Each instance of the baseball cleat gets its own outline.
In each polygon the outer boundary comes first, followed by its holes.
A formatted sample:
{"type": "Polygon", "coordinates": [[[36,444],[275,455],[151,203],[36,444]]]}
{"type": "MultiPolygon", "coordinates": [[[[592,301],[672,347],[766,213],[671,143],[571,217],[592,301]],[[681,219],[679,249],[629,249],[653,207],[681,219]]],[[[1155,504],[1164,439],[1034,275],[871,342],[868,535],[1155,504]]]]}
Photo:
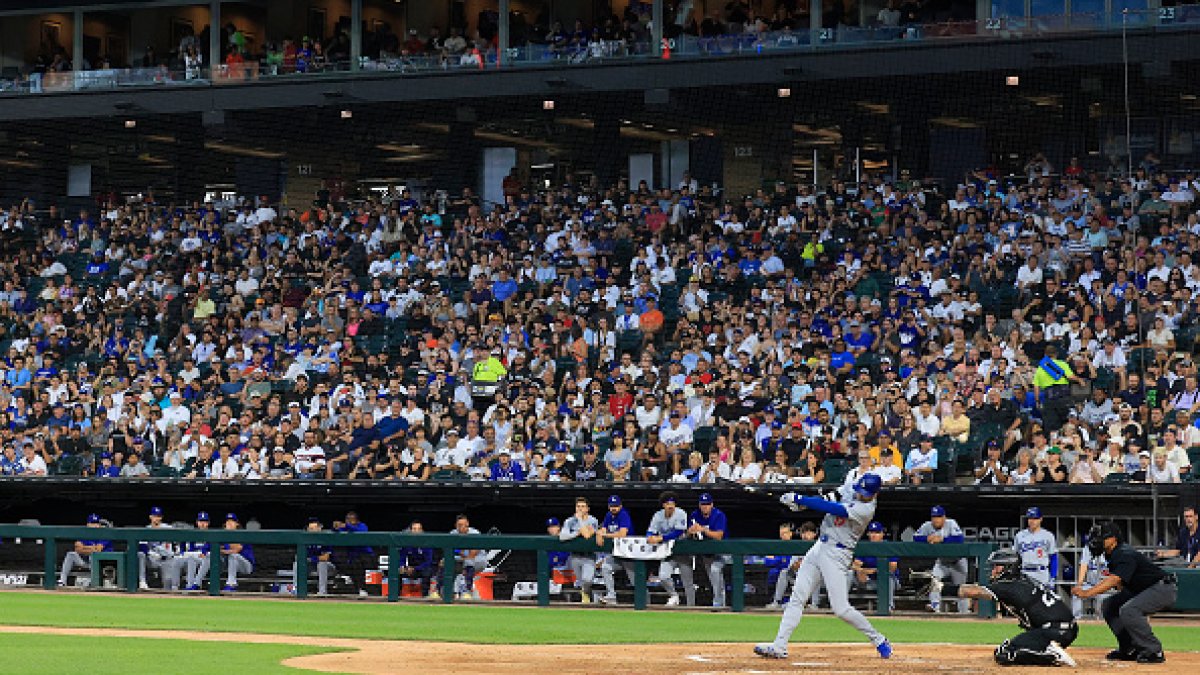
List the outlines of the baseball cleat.
{"type": "Polygon", "coordinates": [[[150,588],[147,582],[143,581],[141,581],[138,586],[139,590],[141,590],[145,591],[150,589],[150,588]]]}
{"type": "Polygon", "coordinates": [[[1070,667],[1076,667],[1077,663],[1065,650],[1058,642],[1051,641],[1047,647],[1046,651],[1055,657],[1058,665],[1070,667]]]}
{"type": "Polygon", "coordinates": [[[666,602],[666,606],[678,606],[680,602],[679,596],[675,595],[674,596],[670,596],[666,602]]]}
{"type": "Polygon", "coordinates": [[[789,656],[787,649],[780,649],[773,643],[760,643],[755,645],[754,649],[754,653],[764,658],[781,659],[785,659],[789,656]]]}
{"type": "Polygon", "coordinates": [[[1108,653],[1105,658],[1110,661],[1136,661],[1138,657],[1138,654],[1134,652],[1129,652],[1118,649],[1117,650],[1113,650],[1108,653]]]}
{"type": "Polygon", "coordinates": [[[200,589],[199,585],[195,584],[189,584],[184,588],[184,592],[199,591],[200,589]]]}
{"type": "Polygon", "coordinates": [[[875,646],[882,659],[890,659],[893,653],[893,649],[889,641],[885,640],[881,643],[875,646]]]}
{"type": "Polygon", "coordinates": [[[1165,662],[1165,655],[1161,652],[1154,653],[1146,652],[1142,652],[1136,657],[1136,662],[1140,664],[1160,664],[1165,662]]]}
{"type": "Polygon", "coordinates": [[[222,587],[222,592],[236,592],[238,589],[237,585],[226,585],[222,587]]]}
{"type": "Polygon", "coordinates": [[[765,609],[770,610],[778,610],[782,609],[782,605],[777,602],[771,602],[765,606],[765,609]]]}
{"type": "Polygon", "coordinates": [[[618,604],[618,600],[616,595],[609,595],[605,594],[607,595],[600,596],[600,602],[607,605],[614,605],[618,604]]]}
{"type": "Polygon", "coordinates": [[[925,610],[929,612],[936,613],[940,610],[938,604],[930,603],[925,606],[925,610]]]}

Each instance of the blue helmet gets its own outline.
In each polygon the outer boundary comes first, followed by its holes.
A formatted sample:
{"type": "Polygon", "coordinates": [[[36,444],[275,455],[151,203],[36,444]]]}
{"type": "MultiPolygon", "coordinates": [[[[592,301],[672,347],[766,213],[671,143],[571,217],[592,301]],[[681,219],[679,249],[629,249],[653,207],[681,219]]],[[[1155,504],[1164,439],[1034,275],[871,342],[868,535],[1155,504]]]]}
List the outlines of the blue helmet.
{"type": "Polygon", "coordinates": [[[859,495],[863,497],[873,497],[879,492],[882,486],[881,478],[877,474],[871,473],[867,473],[856,481],[853,486],[854,491],[859,495]]]}

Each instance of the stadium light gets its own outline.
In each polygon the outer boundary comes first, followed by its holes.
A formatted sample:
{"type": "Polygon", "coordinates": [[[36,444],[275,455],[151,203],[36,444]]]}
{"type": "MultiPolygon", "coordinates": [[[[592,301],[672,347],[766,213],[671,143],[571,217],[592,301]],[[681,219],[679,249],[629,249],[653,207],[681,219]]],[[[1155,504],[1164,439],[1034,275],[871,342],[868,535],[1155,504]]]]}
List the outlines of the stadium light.
{"type": "Polygon", "coordinates": [[[137,124],[137,120],[129,119],[124,122],[125,128],[130,129],[136,128],[137,124]]]}
{"type": "Polygon", "coordinates": [[[779,88],[777,91],[777,96],[780,98],[789,98],[792,92],[790,88],[779,88]]]}
{"type": "Polygon", "coordinates": [[[1020,82],[1019,76],[1014,75],[1010,75],[1005,78],[1005,84],[1008,86],[1019,86],[1020,82]]]}
{"type": "Polygon", "coordinates": [[[550,111],[554,110],[556,106],[556,102],[551,99],[547,99],[543,101],[543,110],[550,111]]]}
{"type": "Polygon", "coordinates": [[[353,111],[346,109],[340,110],[340,115],[341,119],[351,119],[353,116],[353,111]]]}

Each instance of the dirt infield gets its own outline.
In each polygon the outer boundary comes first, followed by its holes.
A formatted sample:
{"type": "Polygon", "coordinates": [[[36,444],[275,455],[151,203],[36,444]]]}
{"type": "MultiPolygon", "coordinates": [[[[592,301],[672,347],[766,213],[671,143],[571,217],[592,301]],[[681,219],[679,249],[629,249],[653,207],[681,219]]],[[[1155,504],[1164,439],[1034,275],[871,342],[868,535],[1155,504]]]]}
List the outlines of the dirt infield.
{"type": "MultiPolygon", "coordinates": [[[[871,646],[860,644],[794,644],[789,660],[764,660],[754,656],[748,644],[667,644],[633,645],[509,646],[300,637],[276,635],[167,631],[78,629],[0,626],[0,632],[135,638],[159,638],[201,641],[324,646],[353,650],[345,652],[298,657],[284,661],[285,666],[313,671],[366,674],[451,672],[463,675],[521,674],[548,672],[578,674],[599,672],[762,675],[784,673],[858,674],[886,672],[890,675],[913,673],[1046,673],[1044,668],[1001,668],[992,663],[991,648],[955,645],[897,645],[893,659],[882,662],[871,646]]],[[[1071,651],[1083,670],[1126,674],[1200,671],[1200,653],[1169,653],[1166,667],[1104,662],[1102,649],[1075,649],[1071,651]]]]}

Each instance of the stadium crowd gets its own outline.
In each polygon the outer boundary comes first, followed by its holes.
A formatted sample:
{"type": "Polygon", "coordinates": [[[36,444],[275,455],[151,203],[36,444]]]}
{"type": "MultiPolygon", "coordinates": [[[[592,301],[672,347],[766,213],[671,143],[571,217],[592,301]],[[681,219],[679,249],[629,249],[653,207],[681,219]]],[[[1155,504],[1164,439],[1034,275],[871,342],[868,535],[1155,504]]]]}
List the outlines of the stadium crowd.
{"type": "Polygon", "coordinates": [[[402,194],[356,202],[322,191],[311,208],[279,210],[264,197],[227,203],[104,202],[70,214],[24,202],[0,216],[7,256],[0,265],[0,434],[2,475],[172,476],[224,480],[315,478],[670,481],[837,482],[874,470],[888,482],[1177,482],[1192,476],[1200,396],[1193,351],[1200,272],[1190,256],[1200,242],[1196,175],[1165,173],[1151,156],[1128,178],[1087,174],[1074,161],[1058,173],[1039,155],[1015,178],[982,169],[945,194],[908,177],[871,176],[860,184],[776,185],[745,195],[722,195],[688,175],[671,188],[585,184],[570,176],[551,189],[532,190],[510,175],[503,205],[487,205],[467,187],[443,201],[402,194]]]}

